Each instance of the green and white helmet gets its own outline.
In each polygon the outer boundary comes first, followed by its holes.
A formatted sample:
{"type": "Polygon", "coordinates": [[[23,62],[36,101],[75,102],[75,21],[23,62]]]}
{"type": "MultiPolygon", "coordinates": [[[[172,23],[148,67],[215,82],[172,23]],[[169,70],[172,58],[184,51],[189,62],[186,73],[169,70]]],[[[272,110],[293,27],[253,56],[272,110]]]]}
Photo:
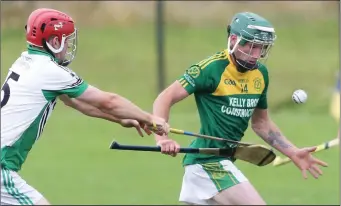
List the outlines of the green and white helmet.
{"type": "Polygon", "coordinates": [[[257,68],[258,64],[251,64],[248,62],[235,58],[234,53],[236,49],[238,44],[244,46],[247,42],[251,43],[250,51],[248,53],[240,50],[238,51],[250,57],[255,44],[256,45],[261,45],[262,49],[259,57],[258,56],[257,62],[261,60],[263,64],[267,60],[269,52],[271,48],[274,44],[276,37],[274,28],[270,22],[264,18],[256,14],[248,12],[243,12],[241,13],[237,13],[233,18],[230,24],[227,29],[229,37],[228,38],[228,50],[230,54],[234,56],[236,62],[245,69],[249,70],[257,68]],[[235,34],[237,37],[237,43],[231,49],[231,34],[235,34]]]}

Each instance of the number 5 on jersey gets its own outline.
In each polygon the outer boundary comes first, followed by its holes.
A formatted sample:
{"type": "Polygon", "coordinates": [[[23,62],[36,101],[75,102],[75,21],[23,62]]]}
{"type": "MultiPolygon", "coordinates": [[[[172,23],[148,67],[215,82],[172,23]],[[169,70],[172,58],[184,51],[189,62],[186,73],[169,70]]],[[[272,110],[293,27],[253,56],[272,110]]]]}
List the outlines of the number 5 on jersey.
{"type": "Polygon", "coordinates": [[[11,72],[11,73],[6,80],[1,90],[1,108],[6,105],[10,97],[10,87],[8,83],[9,79],[11,79],[17,82],[19,79],[20,75],[14,72],[11,72]]]}

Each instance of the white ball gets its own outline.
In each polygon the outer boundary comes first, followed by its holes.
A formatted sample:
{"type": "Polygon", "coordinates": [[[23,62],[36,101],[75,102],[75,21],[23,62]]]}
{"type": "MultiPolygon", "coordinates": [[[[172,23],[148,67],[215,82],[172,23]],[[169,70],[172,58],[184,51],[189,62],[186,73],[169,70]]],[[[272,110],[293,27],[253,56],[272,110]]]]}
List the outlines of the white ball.
{"type": "Polygon", "coordinates": [[[295,103],[300,104],[305,103],[307,99],[307,93],[303,90],[299,89],[295,91],[294,92],[292,96],[292,99],[295,103]]]}

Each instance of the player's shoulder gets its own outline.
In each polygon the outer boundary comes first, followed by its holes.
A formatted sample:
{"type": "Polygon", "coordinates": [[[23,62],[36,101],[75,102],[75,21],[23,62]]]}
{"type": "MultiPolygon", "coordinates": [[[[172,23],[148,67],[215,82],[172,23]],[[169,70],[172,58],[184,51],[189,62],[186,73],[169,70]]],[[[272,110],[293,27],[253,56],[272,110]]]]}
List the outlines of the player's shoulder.
{"type": "Polygon", "coordinates": [[[268,78],[268,71],[267,67],[263,64],[262,63],[258,63],[258,69],[262,74],[264,78],[268,78]]]}
{"type": "Polygon", "coordinates": [[[213,54],[202,60],[191,66],[192,69],[195,68],[199,69],[207,74],[214,73],[221,73],[225,70],[226,66],[230,63],[229,61],[227,52],[224,50],[223,50],[213,54]]]}
{"type": "Polygon", "coordinates": [[[70,68],[65,66],[60,65],[52,58],[48,59],[43,59],[39,61],[38,62],[38,63],[43,71],[50,76],[53,75],[61,76],[76,75],[74,71],[70,68]]]}
{"type": "Polygon", "coordinates": [[[33,65],[38,69],[44,71],[48,73],[72,73],[73,71],[69,68],[62,66],[57,63],[57,59],[47,52],[45,51],[39,50],[30,46],[29,45],[27,51],[23,52],[22,55],[28,59],[30,59],[33,65]]]}

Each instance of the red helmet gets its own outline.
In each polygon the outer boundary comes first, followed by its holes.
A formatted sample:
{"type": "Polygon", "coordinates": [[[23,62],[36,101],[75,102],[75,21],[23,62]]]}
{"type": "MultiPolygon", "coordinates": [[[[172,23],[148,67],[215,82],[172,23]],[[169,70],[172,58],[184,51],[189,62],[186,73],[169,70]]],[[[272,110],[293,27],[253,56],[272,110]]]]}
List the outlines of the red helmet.
{"type": "Polygon", "coordinates": [[[73,19],[68,15],[62,12],[55,10],[46,8],[42,8],[36,10],[31,13],[27,21],[27,25],[25,26],[26,32],[26,39],[29,44],[34,46],[41,47],[47,49],[51,53],[55,54],[61,52],[64,48],[64,44],[66,40],[68,44],[68,51],[66,54],[65,58],[61,63],[65,65],[70,63],[74,59],[76,50],[77,36],[77,30],[75,27],[73,19]],[[61,47],[57,49],[52,47],[48,42],[49,38],[53,36],[57,36],[60,42],[61,47]]]}

